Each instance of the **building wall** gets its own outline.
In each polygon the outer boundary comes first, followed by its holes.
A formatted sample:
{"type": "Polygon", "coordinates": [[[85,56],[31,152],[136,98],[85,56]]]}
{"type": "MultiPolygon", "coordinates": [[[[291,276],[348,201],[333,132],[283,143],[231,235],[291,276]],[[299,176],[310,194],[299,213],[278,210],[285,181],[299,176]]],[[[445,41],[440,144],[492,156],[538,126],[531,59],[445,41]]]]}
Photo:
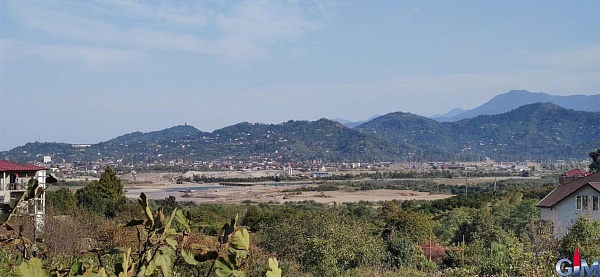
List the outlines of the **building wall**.
{"type": "Polygon", "coordinates": [[[591,198],[588,206],[588,210],[577,210],[577,195],[600,196],[600,193],[588,185],[585,186],[567,198],[555,205],[552,209],[548,208],[541,208],[541,219],[552,221],[554,225],[554,232],[556,236],[563,236],[571,225],[580,217],[586,215],[590,215],[592,218],[600,220],[600,211],[593,211],[592,208],[591,198]]]}
{"type": "Polygon", "coordinates": [[[331,177],[334,175],[330,172],[314,172],[313,174],[313,178],[320,178],[331,177]]]}
{"type": "Polygon", "coordinates": [[[36,176],[36,172],[0,172],[0,190],[6,190],[10,189],[8,185],[11,183],[10,176],[12,174],[17,173],[18,175],[17,181],[16,183],[20,184],[22,188],[20,189],[25,189],[30,179],[35,177],[36,176]]]}

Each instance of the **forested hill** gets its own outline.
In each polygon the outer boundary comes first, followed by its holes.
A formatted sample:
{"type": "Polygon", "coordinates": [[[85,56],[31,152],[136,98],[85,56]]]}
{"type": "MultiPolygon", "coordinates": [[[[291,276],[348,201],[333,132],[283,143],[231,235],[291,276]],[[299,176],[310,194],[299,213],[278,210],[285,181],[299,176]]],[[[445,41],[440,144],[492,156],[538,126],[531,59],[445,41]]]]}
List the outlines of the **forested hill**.
{"type": "Polygon", "coordinates": [[[591,150],[600,147],[600,113],[584,112],[569,110],[550,103],[537,103],[523,106],[506,113],[498,115],[486,115],[451,123],[442,123],[409,114],[399,113],[389,114],[358,126],[355,128],[389,141],[404,141],[411,146],[412,155],[419,159],[431,160],[437,156],[442,160],[478,160],[487,157],[498,160],[513,160],[559,158],[585,158],[587,153],[591,150]]]}
{"type": "Polygon", "coordinates": [[[113,139],[106,142],[108,144],[127,144],[132,142],[141,143],[146,143],[158,141],[163,141],[171,139],[192,138],[200,137],[205,135],[209,135],[210,133],[200,131],[194,127],[189,125],[179,125],[159,131],[155,131],[146,133],[140,132],[136,132],[117,137],[113,139]]]}
{"type": "Polygon", "coordinates": [[[122,136],[84,148],[75,148],[68,144],[60,143],[29,143],[24,146],[0,153],[0,158],[21,162],[41,159],[42,155],[52,155],[54,160],[75,160],[88,161],[100,159],[121,160],[125,162],[153,162],[159,160],[181,159],[190,161],[223,159],[248,160],[310,161],[315,160],[339,161],[346,160],[365,161],[394,160],[400,155],[397,148],[391,146],[388,142],[346,127],[339,123],[326,119],[321,119],[316,121],[290,121],[279,124],[239,123],[210,133],[202,132],[191,126],[177,126],[165,130],[147,133],[137,132],[122,136]]]}
{"type": "Polygon", "coordinates": [[[308,161],[312,160],[337,161],[352,161],[457,160],[481,160],[487,157],[497,160],[526,160],[579,158],[586,159],[589,151],[600,147],[600,113],[573,111],[548,103],[537,103],[524,106],[500,115],[487,115],[450,123],[442,123],[423,117],[407,113],[392,113],[378,117],[351,129],[339,123],[326,119],[314,121],[290,121],[279,124],[239,123],[210,133],[200,131],[191,126],[177,126],[160,131],[146,133],[136,132],[84,148],[78,148],[62,143],[31,143],[0,153],[0,158],[19,162],[38,161],[44,155],[52,155],[54,160],[87,161],[100,159],[123,160],[127,162],[152,162],[158,160],[182,159],[189,161],[225,159],[246,160],[308,161]]]}

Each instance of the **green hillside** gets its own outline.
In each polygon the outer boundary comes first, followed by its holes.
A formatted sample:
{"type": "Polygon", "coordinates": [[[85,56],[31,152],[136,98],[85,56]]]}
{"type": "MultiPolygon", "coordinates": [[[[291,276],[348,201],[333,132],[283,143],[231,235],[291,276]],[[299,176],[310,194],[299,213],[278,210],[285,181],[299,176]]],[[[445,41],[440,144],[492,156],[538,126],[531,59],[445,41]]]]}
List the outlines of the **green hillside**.
{"type": "Polygon", "coordinates": [[[537,103],[524,106],[500,115],[486,115],[450,123],[441,123],[434,120],[408,113],[392,113],[378,117],[351,129],[337,122],[326,119],[314,121],[290,121],[278,124],[240,123],[207,133],[188,125],[175,127],[149,133],[135,132],[83,148],[75,148],[65,143],[31,143],[0,153],[0,158],[21,162],[40,160],[42,155],[50,155],[56,160],[64,159],[68,161],[121,160],[127,163],[179,160],[193,161],[226,159],[245,160],[270,160],[286,162],[319,160],[328,161],[419,161],[444,160],[479,161],[487,157],[496,160],[524,160],[586,158],[589,151],[600,147],[600,113],[573,111],[548,103],[537,103]]]}

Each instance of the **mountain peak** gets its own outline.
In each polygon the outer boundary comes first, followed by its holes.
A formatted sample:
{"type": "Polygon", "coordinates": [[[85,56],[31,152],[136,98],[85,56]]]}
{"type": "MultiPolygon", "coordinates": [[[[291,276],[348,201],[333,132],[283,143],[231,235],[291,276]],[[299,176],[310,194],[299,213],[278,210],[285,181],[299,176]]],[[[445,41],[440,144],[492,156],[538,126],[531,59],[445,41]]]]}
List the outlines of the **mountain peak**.
{"type": "Polygon", "coordinates": [[[514,94],[512,95],[517,94],[529,94],[533,93],[527,90],[511,90],[503,94],[500,95],[504,95],[509,94],[507,95],[514,94]]]}
{"type": "Polygon", "coordinates": [[[492,99],[478,107],[453,116],[439,117],[431,117],[442,122],[452,122],[468,118],[473,118],[480,115],[492,115],[501,114],[515,109],[521,106],[540,102],[544,103],[549,102],[564,108],[580,111],[600,112],[600,95],[579,95],[561,96],[551,95],[541,92],[530,92],[526,90],[511,90],[511,91],[495,96],[492,99]]]}

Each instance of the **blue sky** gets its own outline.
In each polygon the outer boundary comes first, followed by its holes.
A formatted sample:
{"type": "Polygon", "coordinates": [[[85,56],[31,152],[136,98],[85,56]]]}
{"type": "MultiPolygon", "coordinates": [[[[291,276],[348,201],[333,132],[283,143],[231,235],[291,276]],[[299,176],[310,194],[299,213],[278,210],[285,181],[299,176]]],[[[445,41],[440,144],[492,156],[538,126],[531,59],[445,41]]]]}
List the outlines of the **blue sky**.
{"type": "Polygon", "coordinates": [[[399,110],[427,116],[446,112],[454,108],[474,108],[499,94],[516,88],[559,95],[600,94],[600,1],[337,1],[333,0],[243,1],[146,1],[124,0],[54,1],[0,1],[0,150],[6,150],[35,140],[75,143],[98,143],[129,132],[159,130],[187,122],[205,132],[240,122],[280,123],[289,120],[314,120],[325,117],[358,120],[399,110]]]}

